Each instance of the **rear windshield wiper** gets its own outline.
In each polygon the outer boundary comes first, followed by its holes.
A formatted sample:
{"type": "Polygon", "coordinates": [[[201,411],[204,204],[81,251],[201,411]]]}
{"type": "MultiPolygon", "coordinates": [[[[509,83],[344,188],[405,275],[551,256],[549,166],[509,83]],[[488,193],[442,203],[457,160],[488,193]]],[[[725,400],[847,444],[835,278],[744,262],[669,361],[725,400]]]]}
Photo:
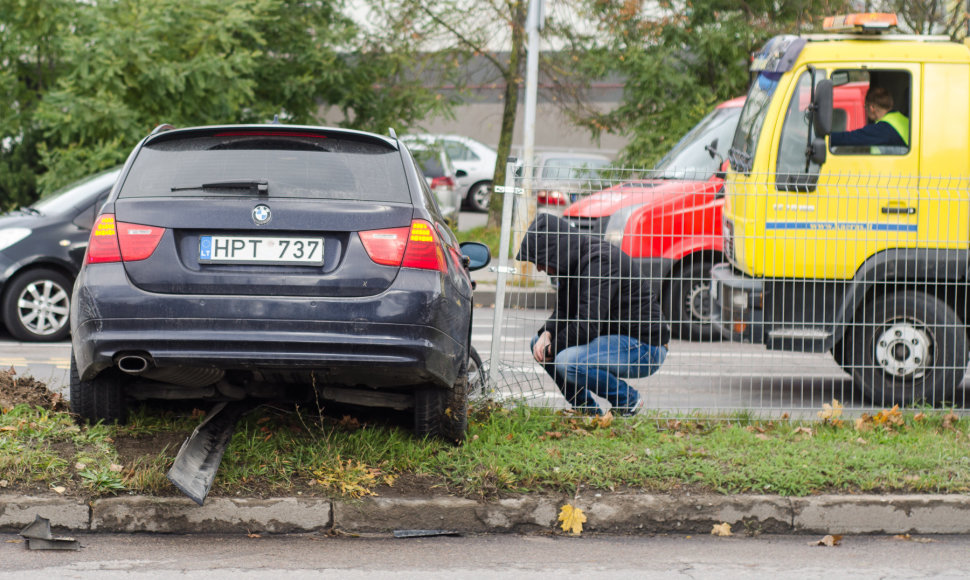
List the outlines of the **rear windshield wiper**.
{"type": "Polygon", "coordinates": [[[233,180],[204,183],[199,186],[171,187],[171,192],[191,190],[213,190],[236,189],[241,189],[253,191],[259,194],[268,194],[268,181],[263,179],[258,180],[233,180]]]}

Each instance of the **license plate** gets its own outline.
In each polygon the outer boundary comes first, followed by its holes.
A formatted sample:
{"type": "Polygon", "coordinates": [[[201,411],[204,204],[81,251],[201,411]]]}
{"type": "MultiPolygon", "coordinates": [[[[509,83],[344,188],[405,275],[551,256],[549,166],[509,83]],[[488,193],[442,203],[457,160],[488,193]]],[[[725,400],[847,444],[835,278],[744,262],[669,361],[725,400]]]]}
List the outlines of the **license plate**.
{"type": "Polygon", "coordinates": [[[227,236],[204,235],[200,237],[199,258],[201,263],[279,264],[322,265],[324,242],[323,238],[259,237],[227,236]]]}

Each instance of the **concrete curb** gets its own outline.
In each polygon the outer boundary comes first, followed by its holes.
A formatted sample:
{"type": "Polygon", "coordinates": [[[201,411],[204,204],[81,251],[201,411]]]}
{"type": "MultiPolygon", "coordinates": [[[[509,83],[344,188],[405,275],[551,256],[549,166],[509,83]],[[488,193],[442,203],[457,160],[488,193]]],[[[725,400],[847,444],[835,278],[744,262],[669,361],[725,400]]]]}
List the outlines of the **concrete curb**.
{"type": "Polygon", "coordinates": [[[352,501],[306,498],[244,499],[212,498],[201,508],[185,498],[124,496],[94,500],[87,504],[77,499],[0,495],[0,532],[18,532],[38,515],[49,518],[54,529],[93,532],[242,533],[285,533],[325,531],[332,528],[351,533],[388,532],[399,529],[436,529],[470,533],[516,533],[557,530],[557,517],[562,506],[569,503],[582,509],[588,518],[583,531],[620,534],[678,533],[707,534],[715,524],[728,522],[736,533],[857,534],[970,534],[970,495],[898,495],[818,496],[799,498],[757,495],[722,496],[718,495],[676,496],[645,494],[600,494],[574,499],[563,496],[534,495],[484,502],[454,497],[374,498],[352,501]]]}

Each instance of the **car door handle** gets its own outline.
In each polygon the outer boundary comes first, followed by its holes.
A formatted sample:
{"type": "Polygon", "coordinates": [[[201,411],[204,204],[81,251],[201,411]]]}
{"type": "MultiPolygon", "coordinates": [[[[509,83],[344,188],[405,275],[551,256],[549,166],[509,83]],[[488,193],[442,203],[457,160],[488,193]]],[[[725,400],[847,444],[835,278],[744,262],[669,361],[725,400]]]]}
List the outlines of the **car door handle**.
{"type": "Polygon", "coordinates": [[[911,215],[916,213],[916,209],[911,207],[887,206],[881,207],[881,213],[889,215],[897,215],[902,214],[907,215],[911,215]]]}

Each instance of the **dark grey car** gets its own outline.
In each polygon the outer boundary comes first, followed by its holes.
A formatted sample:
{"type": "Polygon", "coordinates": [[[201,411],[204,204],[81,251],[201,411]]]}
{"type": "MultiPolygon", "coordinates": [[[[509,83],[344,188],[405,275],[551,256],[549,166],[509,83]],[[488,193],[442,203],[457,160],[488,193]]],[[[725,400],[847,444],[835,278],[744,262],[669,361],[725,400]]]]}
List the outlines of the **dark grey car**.
{"type": "Polygon", "coordinates": [[[53,341],[65,339],[68,335],[70,297],[75,277],[81,267],[93,223],[100,205],[105,201],[120,171],[117,167],[86,178],[44,196],[34,204],[0,216],[0,309],[5,326],[14,338],[24,341],[53,341]]]}
{"type": "MultiPolygon", "coordinates": [[[[439,213],[423,177],[407,150],[396,139],[363,132],[302,126],[254,125],[158,130],[141,142],[132,153],[93,230],[86,260],[75,285],[71,316],[72,341],[71,404],[76,413],[87,419],[123,420],[129,398],[199,398],[215,400],[314,396],[349,403],[414,410],[416,432],[460,440],[466,428],[466,371],[470,345],[472,290],[467,258],[439,213]]],[[[482,267],[488,260],[487,248],[473,243],[471,268],[482,267]]]]}

